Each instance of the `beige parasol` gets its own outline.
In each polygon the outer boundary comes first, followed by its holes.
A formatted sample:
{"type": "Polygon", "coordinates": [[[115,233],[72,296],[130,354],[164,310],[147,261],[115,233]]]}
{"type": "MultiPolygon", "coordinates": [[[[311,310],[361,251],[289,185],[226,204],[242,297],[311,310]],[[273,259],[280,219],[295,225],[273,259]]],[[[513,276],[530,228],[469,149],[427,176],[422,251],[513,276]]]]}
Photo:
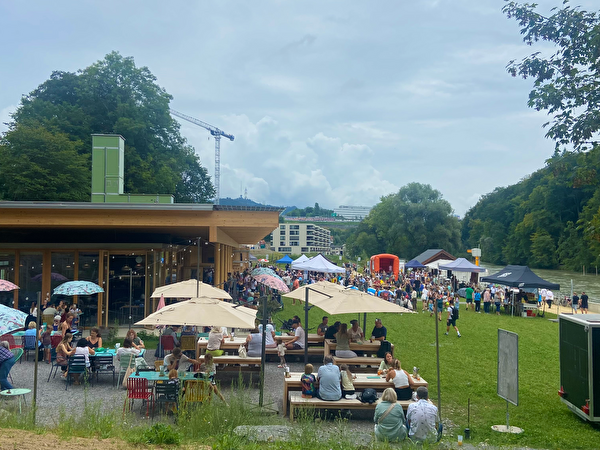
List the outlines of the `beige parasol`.
{"type": "Polygon", "coordinates": [[[214,298],[200,297],[168,305],[157,311],[151,314],[144,319],[136,323],[136,325],[178,325],[201,326],[222,326],[236,328],[254,328],[256,318],[257,310],[231,304],[214,298]]]}
{"type": "Polygon", "coordinates": [[[184,281],[175,283],[159,287],[152,293],[151,298],[156,298],[161,297],[161,293],[166,298],[191,298],[204,297],[218,299],[233,299],[226,291],[198,281],[194,279],[184,281]]]}

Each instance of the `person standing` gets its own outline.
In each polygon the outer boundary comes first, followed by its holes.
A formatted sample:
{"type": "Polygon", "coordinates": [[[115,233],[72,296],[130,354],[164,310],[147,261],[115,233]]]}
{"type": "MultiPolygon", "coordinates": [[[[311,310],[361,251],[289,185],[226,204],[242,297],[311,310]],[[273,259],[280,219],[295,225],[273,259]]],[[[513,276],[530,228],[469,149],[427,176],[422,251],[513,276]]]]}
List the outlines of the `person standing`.
{"type": "Polygon", "coordinates": [[[466,289],[465,292],[467,306],[465,310],[468,310],[470,306],[472,311],[473,309],[474,311],[473,298],[474,291],[470,284],[466,289]]]}
{"type": "Polygon", "coordinates": [[[477,288],[475,291],[474,295],[475,311],[475,312],[480,313],[481,313],[481,293],[479,289],[477,288]]]}
{"type": "Polygon", "coordinates": [[[447,330],[444,335],[448,335],[449,333],[450,326],[454,326],[452,327],[456,330],[458,338],[462,337],[456,325],[456,321],[458,318],[458,313],[457,310],[459,309],[454,307],[454,301],[455,300],[451,299],[449,301],[449,305],[447,309],[448,314],[447,321],[447,330]]]}
{"type": "Polygon", "coordinates": [[[579,305],[579,301],[580,301],[579,297],[578,297],[576,292],[573,293],[573,294],[571,306],[574,314],[577,314],[577,310],[579,305]]]}
{"type": "Polygon", "coordinates": [[[484,308],[484,313],[488,314],[490,311],[491,297],[491,293],[489,288],[487,288],[484,292],[483,296],[484,308]]]}
{"type": "Polygon", "coordinates": [[[582,314],[587,314],[588,312],[588,305],[589,299],[586,293],[583,291],[579,301],[579,304],[582,314]]]}

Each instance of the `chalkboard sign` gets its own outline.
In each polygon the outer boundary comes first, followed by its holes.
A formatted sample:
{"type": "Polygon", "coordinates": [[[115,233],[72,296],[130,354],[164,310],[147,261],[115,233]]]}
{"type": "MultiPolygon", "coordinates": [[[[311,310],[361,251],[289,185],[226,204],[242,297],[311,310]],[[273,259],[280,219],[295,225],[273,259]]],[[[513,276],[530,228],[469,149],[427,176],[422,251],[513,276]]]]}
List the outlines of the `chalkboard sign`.
{"type": "Polygon", "coordinates": [[[497,395],[518,407],[518,334],[500,329],[498,329],[498,356],[497,379],[497,395]]]}

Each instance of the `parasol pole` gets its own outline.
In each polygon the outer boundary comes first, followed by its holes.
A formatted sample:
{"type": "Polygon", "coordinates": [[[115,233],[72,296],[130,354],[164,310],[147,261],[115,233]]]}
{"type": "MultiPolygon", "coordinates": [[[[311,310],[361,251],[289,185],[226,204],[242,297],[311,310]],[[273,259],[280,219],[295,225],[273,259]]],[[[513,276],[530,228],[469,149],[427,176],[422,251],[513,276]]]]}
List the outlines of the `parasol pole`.
{"type": "Polygon", "coordinates": [[[38,368],[39,352],[38,337],[40,326],[41,311],[40,304],[40,292],[38,292],[37,311],[36,324],[35,345],[35,349],[34,381],[32,413],[33,424],[35,425],[36,419],[37,397],[37,390],[38,368]]]}
{"type": "Polygon", "coordinates": [[[198,237],[197,240],[197,262],[196,267],[197,271],[196,275],[197,281],[197,293],[196,297],[199,297],[199,293],[200,273],[200,237],[198,237]]]}
{"type": "Polygon", "coordinates": [[[437,385],[438,409],[439,419],[441,423],[442,414],[441,413],[441,389],[440,372],[439,349],[439,332],[438,321],[439,323],[438,316],[438,303],[436,299],[435,304],[435,323],[436,327],[435,331],[436,339],[436,354],[437,376],[437,385]]]}
{"type": "Polygon", "coordinates": [[[264,374],[266,359],[266,332],[267,318],[266,320],[267,312],[267,304],[270,299],[270,295],[261,297],[262,315],[263,316],[261,321],[262,325],[261,348],[261,358],[260,381],[259,406],[261,408],[263,407],[264,387],[264,382],[265,378],[264,374]]]}

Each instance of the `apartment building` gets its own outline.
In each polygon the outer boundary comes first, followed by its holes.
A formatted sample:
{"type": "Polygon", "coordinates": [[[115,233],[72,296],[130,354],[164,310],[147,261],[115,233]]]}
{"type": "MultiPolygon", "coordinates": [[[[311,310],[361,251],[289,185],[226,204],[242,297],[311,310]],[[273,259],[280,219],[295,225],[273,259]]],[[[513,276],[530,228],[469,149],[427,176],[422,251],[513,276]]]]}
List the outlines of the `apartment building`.
{"type": "Polygon", "coordinates": [[[334,212],[337,217],[342,217],[347,220],[360,221],[364,219],[370,212],[373,207],[371,206],[355,206],[341,205],[337,208],[334,208],[334,212]]]}
{"type": "Polygon", "coordinates": [[[331,250],[331,234],[329,230],[314,224],[308,223],[294,223],[292,224],[279,224],[279,228],[271,234],[272,250],[282,253],[289,253],[296,254],[318,252],[329,254],[331,250]]]}

